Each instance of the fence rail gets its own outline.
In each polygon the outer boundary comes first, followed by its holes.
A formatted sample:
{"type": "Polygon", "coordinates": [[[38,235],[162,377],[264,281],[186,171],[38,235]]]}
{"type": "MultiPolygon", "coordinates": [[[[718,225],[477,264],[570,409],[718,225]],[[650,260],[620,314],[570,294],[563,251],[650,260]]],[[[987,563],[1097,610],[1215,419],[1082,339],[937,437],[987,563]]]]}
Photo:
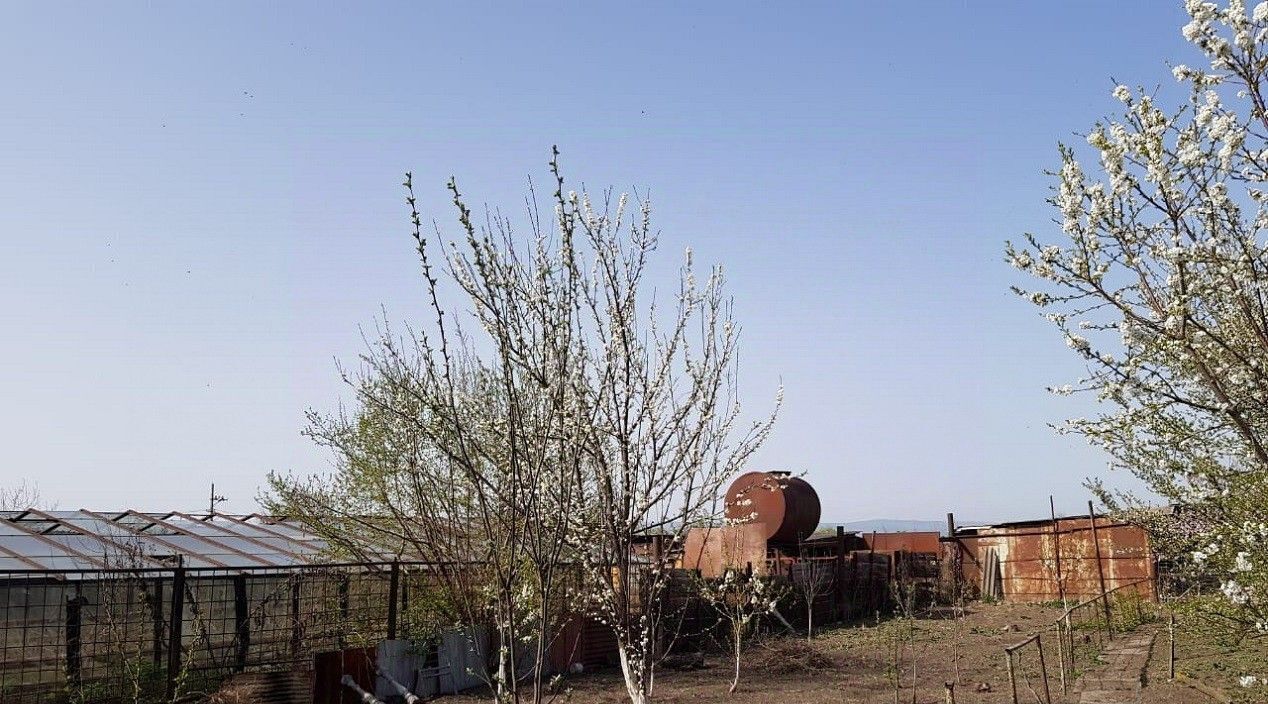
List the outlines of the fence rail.
{"type": "Polygon", "coordinates": [[[1065,609],[1057,619],[1022,641],[1004,648],[1005,664],[1009,679],[1012,704],[1019,703],[1019,683],[1026,686],[1035,700],[1044,704],[1052,704],[1051,680],[1058,680],[1063,694],[1068,694],[1070,687],[1081,672],[1080,668],[1092,663],[1116,633],[1127,632],[1156,616],[1152,605],[1146,606],[1146,599],[1153,587],[1152,579],[1141,579],[1108,590],[1065,609]],[[1045,653],[1044,641],[1056,645],[1057,663],[1051,663],[1050,651],[1045,653]],[[1050,669],[1055,665],[1057,670],[1055,679],[1050,669]]]}

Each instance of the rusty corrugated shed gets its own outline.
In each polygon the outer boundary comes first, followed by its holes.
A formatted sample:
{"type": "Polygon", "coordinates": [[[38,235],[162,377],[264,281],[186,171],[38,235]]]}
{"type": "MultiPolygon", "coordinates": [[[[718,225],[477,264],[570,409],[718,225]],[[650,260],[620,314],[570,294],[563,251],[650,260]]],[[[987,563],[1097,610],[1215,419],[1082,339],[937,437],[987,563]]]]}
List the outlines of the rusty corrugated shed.
{"type": "Polygon", "coordinates": [[[1101,593],[1101,572],[1104,578],[1104,589],[1110,589],[1143,581],[1141,592],[1151,599],[1156,598],[1154,557],[1145,531],[1140,527],[1099,516],[1095,520],[1097,541],[1093,541],[1092,521],[1089,516],[1072,516],[1060,518],[957,529],[951,542],[953,555],[958,545],[962,577],[970,584],[979,584],[988,550],[993,547],[999,557],[1004,599],[1009,601],[1028,602],[1057,601],[1064,595],[1068,599],[1085,599],[1101,593]],[[1097,569],[1098,546],[1102,572],[1097,569]]]}

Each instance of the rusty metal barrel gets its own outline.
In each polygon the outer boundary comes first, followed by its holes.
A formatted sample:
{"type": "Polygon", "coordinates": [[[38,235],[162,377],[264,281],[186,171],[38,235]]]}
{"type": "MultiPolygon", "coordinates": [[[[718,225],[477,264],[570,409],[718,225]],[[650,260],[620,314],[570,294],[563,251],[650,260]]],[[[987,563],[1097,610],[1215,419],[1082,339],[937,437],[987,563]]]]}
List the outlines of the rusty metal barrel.
{"type": "Polygon", "coordinates": [[[764,536],[768,542],[794,543],[809,537],[817,529],[821,514],[819,497],[811,485],[802,479],[783,471],[751,472],[740,475],[727,490],[725,504],[727,518],[734,521],[762,526],[764,536]]]}

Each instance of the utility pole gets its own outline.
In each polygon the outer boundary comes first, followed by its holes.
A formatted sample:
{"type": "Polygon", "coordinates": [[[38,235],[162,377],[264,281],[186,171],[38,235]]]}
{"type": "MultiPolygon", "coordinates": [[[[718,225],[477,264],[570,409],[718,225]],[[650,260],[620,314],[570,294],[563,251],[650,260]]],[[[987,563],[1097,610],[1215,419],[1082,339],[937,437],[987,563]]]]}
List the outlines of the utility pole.
{"type": "Polygon", "coordinates": [[[208,516],[213,517],[216,512],[216,504],[226,501],[226,497],[216,495],[215,486],[213,481],[211,487],[208,516]]]}

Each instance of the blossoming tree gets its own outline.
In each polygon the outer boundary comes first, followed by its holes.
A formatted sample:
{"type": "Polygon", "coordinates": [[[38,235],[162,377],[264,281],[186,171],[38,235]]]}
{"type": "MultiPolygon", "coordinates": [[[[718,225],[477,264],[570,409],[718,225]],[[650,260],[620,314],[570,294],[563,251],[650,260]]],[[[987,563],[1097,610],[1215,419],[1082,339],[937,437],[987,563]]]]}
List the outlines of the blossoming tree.
{"type": "MultiPolygon", "coordinates": [[[[1096,417],[1069,421],[1066,430],[1083,434],[1167,501],[1183,506],[1185,515],[1203,527],[1194,559],[1221,576],[1224,593],[1246,624],[1268,630],[1268,420],[1268,188],[1268,98],[1263,87],[1268,66],[1268,2],[1249,10],[1238,0],[1223,6],[1190,0],[1183,34],[1203,55],[1201,66],[1175,65],[1173,77],[1187,89],[1188,99],[1169,109],[1144,89],[1119,85],[1112,94],[1123,106],[1121,117],[1094,126],[1086,135],[1087,150],[1064,145],[1052,203],[1059,213],[1062,237],[1049,242],[1028,234],[1024,244],[1006,246],[1011,264],[1039,280],[1035,287],[1014,289],[1042,310],[1089,369],[1080,383],[1053,389],[1056,393],[1092,392],[1108,409],[1096,417]]],[[[1097,487],[1105,501],[1120,508],[1140,507],[1139,498],[1097,487]]]]}
{"type": "Polygon", "coordinates": [[[787,590],[772,578],[756,575],[734,568],[728,568],[720,578],[699,580],[698,590],[701,596],[726,623],[729,647],[733,660],[733,677],[728,689],[728,693],[734,693],[739,686],[743,647],[756,622],[766,615],[774,613],[787,590]]]}
{"type": "Polygon", "coordinates": [[[719,266],[698,282],[689,249],[680,273],[678,290],[662,308],[647,290],[648,265],[658,243],[645,199],[632,214],[625,195],[594,206],[588,193],[565,192],[556,159],[551,164],[555,184],[555,215],[563,266],[542,295],[546,306],[575,309],[575,350],[570,359],[568,381],[577,409],[571,436],[584,455],[577,477],[584,499],[573,523],[577,559],[584,573],[582,602],[591,614],[614,630],[627,693],[634,704],[648,701],[653,690],[655,665],[663,655],[663,614],[676,553],[690,528],[712,525],[719,517],[722,483],[740,469],[771,432],[775,412],[748,422],[742,418],[737,386],[738,331],[719,266]]]}
{"type": "Polygon", "coordinates": [[[463,568],[438,572],[454,581],[447,591],[463,623],[493,622],[498,663],[489,680],[499,701],[542,700],[547,648],[560,627],[557,606],[565,601],[613,629],[630,701],[647,702],[663,644],[662,615],[675,552],[686,530],[716,519],[721,485],[769,435],[774,414],[745,422],[736,393],[738,335],[720,268],[699,283],[688,252],[676,293],[660,308],[647,288],[647,267],[657,244],[646,200],[632,208],[624,195],[595,208],[588,193],[566,192],[554,152],[552,216],[539,213],[536,192],[529,192],[526,238],[500,213],[477,220],[453,181],[448,185],[459,223],[457,243],[425,231],[408,177],[407,199],[432,313],[427,324],[397,336],[385,327],[362,359],[362,370],[347,376],[359,404],[354,415],[312,418],[310,433],[336,452],[334,476],[272,478],[272,498],[279,510],[302,517],[331,542],[356,552],[401,549],[439,563],[463,563],[463,568]],[[441,305],[447,293],[465,304],[458,311],[441,305]],[[526,676],[533,682],[529,693],[519,685],[526,676]]]}

